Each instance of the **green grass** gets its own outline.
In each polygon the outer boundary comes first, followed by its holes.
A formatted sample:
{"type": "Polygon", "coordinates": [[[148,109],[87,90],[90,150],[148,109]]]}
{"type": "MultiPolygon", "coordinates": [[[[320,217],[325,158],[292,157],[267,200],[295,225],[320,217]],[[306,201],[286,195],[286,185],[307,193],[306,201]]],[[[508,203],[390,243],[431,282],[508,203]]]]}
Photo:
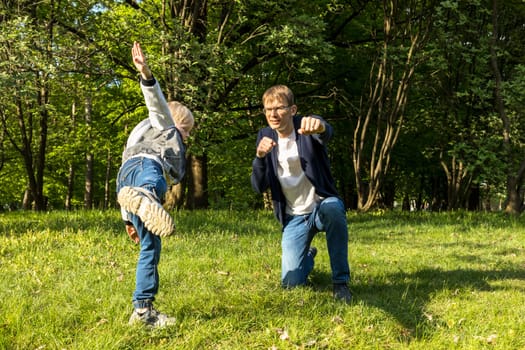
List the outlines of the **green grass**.
{"type": "Polygon", "coordinates": [[[319,251],[310,287],[285,291],[280,288],[280,228],[270,212],[193,211],[174,212],[178,233],[164,240],[160,267],[161,285],[156,304],[159,310],[177,318],[177,326],[154,331],[128,325],[138,249],[125,234],[117,211],[21,213],[0,213],[0,270],[2,275],[0,293],[0,349],[383,349],[525,349],[525,219],[485,213],[401,213],[349,214],[350,254],[354,303],[348,307],[331,299],[330,270],[323,233],[313,240],[319,251]]]}

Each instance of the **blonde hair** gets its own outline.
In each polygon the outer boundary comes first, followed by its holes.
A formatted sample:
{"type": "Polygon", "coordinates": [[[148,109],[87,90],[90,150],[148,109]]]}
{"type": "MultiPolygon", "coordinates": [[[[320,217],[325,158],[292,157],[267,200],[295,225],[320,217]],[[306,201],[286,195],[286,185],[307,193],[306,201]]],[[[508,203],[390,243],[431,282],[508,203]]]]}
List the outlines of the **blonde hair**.
{"type": "Polygon", "coordinates": [[[184,131],[190,132],[194,125],[194,117],[190,109],[185,106],[179,102],[175,101],[168,102],[168,107],[171,113],[173,119],[175,123],[189,129],[184,131]]]}
{"type": "Polygon", "coordinates": [[[290,106],[295,104],[294,95],[291,89],[285,85],[274,85],[266,90],[263,95],[262,98],[263,105],[268,102],[276,100],[280,100],[284,101],[290,106]]]}

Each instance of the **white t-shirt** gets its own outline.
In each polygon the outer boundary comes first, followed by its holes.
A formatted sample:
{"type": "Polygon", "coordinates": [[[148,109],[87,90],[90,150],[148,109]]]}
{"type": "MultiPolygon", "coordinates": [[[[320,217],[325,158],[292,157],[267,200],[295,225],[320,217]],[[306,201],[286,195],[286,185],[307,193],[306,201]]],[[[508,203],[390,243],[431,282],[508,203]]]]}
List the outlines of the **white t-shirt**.
{"type": "Polygon", "coordinates": [[[315,189],[312,184],[306,176],[301,166],[296,140],[295,130],[290,136],[278,139],[278,178],[287,203],[286,209],[286,213],[292,215],[304,215],[312,212],[316,204],[321,198],[315,193],[315,189]]]}

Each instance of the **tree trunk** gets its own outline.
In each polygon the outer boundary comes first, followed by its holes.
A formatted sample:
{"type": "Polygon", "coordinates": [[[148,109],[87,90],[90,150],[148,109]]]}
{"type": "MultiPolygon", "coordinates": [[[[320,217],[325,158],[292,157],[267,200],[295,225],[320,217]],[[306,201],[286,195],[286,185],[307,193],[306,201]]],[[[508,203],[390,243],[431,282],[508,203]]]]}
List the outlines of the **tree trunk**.
{"type": "MultiPolygon", "coordinates": [[[[24,199],[24,209],[32,209],[39,211],[46,209],[46,201],[43,194],[43,187],[47,139],[48,125],[48,114],[47,110],[48,96],[48,92],[46,82],[46,76],[40,79],[38,73],[35,76],[36,85],[40,87],[37,94],[36,104],[29,100],[22,100],[21,94],[16,94],[16,114],[20,135],[20,146],[12,135],[8,135],[10,142],[22,156],[28,181],[28,187],[24,199]],[[40,111],[37,115],[40,117],[39,124],[38,143],[36,149],[36,157],[34,154],[32,140],[35,133],[37,132],[33,126],[33,113],[31,110],[36,105],[40,111]]],[[[4,124],[4,130],[8,129],[4,124]]]]}
{"type": "Polygon", "coordinates": [[[91,130],[90,132],[92,117],[92,102],[90,97],[88,96],[85,103],[85,119],[88,132],[86,138],[86,144],[87,146],[85,160],[86,171],[85,176],[84,209],[93,209],[93,172],[94,156],[90,149],[91,141],[91,130]]]}
{"type": "MultiPolygon", "coordinates": [[[[65,210],[72,210],[72,203],[74,192],[74,178],[75,174],[74,161],[70,159],[69,164],[67,183],[67,190],[65,202],[65,210]]],[[[74,100],[71,107],[71,121],[72,129],[74,132],[76,125],[76,119],[77,105],[74,100]]],[[[70,142],[72,141],[68,136],[68,141],[70,142]]]]}
{"type": "Polygon", "coordinates": [[[182,208],[184,203],[184,187],[185,189],[184,183],[180,183],[176,185],[175,185],[170,188],[166,194],[164,205],[164,208],[169,211],[170,211],[176,208],[182,208]]]}
{"type": "Polygon", "coordinates": [[[38,155],[36,161],[36,187],[33,191],[35,207],[35,211],[42,211],[47,209],[47,200],[44,195],[43,191],[44,183],[44,175],[46,156],[48,129],[48,122],[49,116],[47,108],[49,100],[48,96],[49,94],[49,89],[46,74],[42,79],[39,96],[40,116],[40,127],[39,140],[38,155]]]}
{"type": "Polygon", "coordinates": [[[94,158],[92,153],[87,153],[85,159],[86,172],[85,175],[85,180],[84,203],[84,209],[93,209],[93,168],[94,158]]]}
{"type": "Polygon", "coordinates": [[[462,161],[458,161],[455,157],[452,156],[450,168],[442,158],[441,162],[442,168],[443,168],[447,179],[447,210],[456,210],[466,206],[468,191],[472,182],[472,177],[462,161]]]}
{"type": "Polygon", "coordinates": [[[110,149],[107,150],[106,169],[105,177],[104,194],[104,200],[103,209],[106,209],[105,210],[109,208],[109,204],[111,200],[111,189],[110,185],[111,171],[112,160],[111,151],[110,149]]]}
{"type": "MultiPolygon", "coordinates": [[[[172,188],[167,195],[165,204],[167,208],[180,207],[184,201],[184,207],[191,209],[208,208],[207,159],[205,152],[202,156],[196,156],[188,153],[187,169],[184,181],[180,184],[172,188]]],[[[184,1],[177,1],[163,2],[163,9],[162,14],[170,14],[178,19],[185,29],[202,43],[206,42],[207,30],[207,0],[186,0],[184,1]]],[[[184,99],[181,95],[180,85],[180,78],[183,73],[180,68],[187,69],[172,63],[175,62],[180,62],[186,59],[185,54],[181,52],[179,45],[174,45],[174,40],[166,40],[162,45],[163,55],[173,59],[166,61],[164,68],[167,86],[165,88],[168,100],[177,100],[184,103],[184,99]]],[[[161,23],[168,23],[167,19],[162,15],[161,18],[161,23]]],[[[190,75],[195,79],[205,80],[205,77],[199,77],[195,78],[193,73],[190,75]]],[[[206,74],[206,69],[203,69],[203,74],[206,74]]]]}
{"type": "Polygon", "coordinates": [[[522,191],[522,187],[524,178],[525,170],[525,158],[521,164],[516,176],[509,174],[507,177],[507,197],[505,201],[505,212],[512,214],[518,214],[524,211],[524,196],[522,191]]]}
{"type": "Polygon", "coordinates": [[[521,213],[522,209],[522,203],[523,201],[517,188],[517,180],[513,177],[509,177],[511,178],[507,178],[507,192],[504,209],[506,213],[513,214],[517,214],[521,213]]]}
{"type": "Polygon", "coordinates": [[[191,209],[204,209],[208,207],[208,201],[207,186],[204,185],[207,184],[207,159],[206,154],[202,156],[191,156],[190,164],[191,174],[188,184],[188,192],[186,208],[191,209]]]}
{"type": "Polygon", "coordinates": [[[30,189],[29,188],[25,190],[24,193],[22,204],[22,208],[25,210],[31,210],[31,205],[33,200],[32,197],[30,189]]]}
{"type": "Polygon", "coordinates": [[[515,164],[516,157],[512,149],[511,140],[511,122],[507,115],[501,90],[503,79],[499,67],[497,55],[497,43],[499,35],[498,28],[498,12],[499,4],[498,0],[493,0],[493,11],[492,16],[493,32],[490,46],[491,62],[491,66],[495,80],[494,94],[495,98],[496,109],[502,122],[503,128],[502,132],[503,140],[503,148],[508,165],[507,172],[506,196],[505,205],[505,212],[512,214],[518,214],[522,212],[523,208],[523,196],[520,190],[524,178],[525,168],[525,159],[522,160],[519,170],[515,173],[512,164],[515,164]]]}
{"type": "Polygon", "coordinates": [[[74,175],[75,173],[73,163],[72,161],[69,166],[68,176],[67,181],[67,190],[65,202],[65,209],[67,210],[71,210],[72,208],[72,201],[74,190],[74,175]]]}
{"type": "Polygon", "coordinates": [[[370,70],[370,79],[369,94],[367,98],[367,106],[362,105],[354,132],[353,159],[358,198],[358,210],[366,211],[376,206],[383,179],[389,168],[391,152],[398,138],[403,122],[404,111],[407,101],[410,82],[418,62],[415,61],[414,56],[421,46],[425,39],[430,21],[419,23],[419,28],[412,27],[412,20],[400,21],[400,16],[404,15],[403,11],[398,12],[395,2],[383,0],[384,16],[384,37],[380,55],[370,70]],[[401,66],[395,63],[395,58],[390,55],[393,46],[399,45],[394,41],[398,39],[403,40],[409,40],[409,47],[406,53],[405,61],[401,66]],[[375,135],[369,156],[365,154],[366,149],[365,145],[368,139],[368,132],[375,126],[375,135]],[[368,163],[368,170],[364,167],[368,163]],[[398,24],[402,22],[406,23],[404,25],[398,24]]]}

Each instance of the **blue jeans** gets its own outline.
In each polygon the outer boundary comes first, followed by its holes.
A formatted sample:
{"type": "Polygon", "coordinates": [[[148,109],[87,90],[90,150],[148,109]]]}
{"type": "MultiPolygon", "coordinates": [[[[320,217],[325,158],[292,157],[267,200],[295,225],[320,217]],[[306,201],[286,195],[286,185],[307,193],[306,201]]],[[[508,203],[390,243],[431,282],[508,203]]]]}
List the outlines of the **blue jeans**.
{"type": "Polygon", "coordinates": [[[327,245],[332,273],[332,283],[347,283],[350,278],[350,270],[348,260],[348,230],[345,211],[343,202],[338,197],[329,197],[319,203],[311,214],[292,216],[287,214],[282,237],[282,265],[281,280],[283,287],[293,287],[306,284],[309,273],[313,270],[314,264],[313,256],[309,253],[310,245],[315,235],[320,231],[326,231],[327,245]]]}
{"type": "MultiPolygon", "coordinates": [[[[150,305],[158,291],[159,285],[159,276],[157,267],[160,260],[161,246],[161,241],[160,237],[151,233],[144,225],[138,216],[131,214],[131,221],[136,230],[140,240],[140,251],[136,271],[136,286],[133,295],[133,303],[136,308],[141,308],[150,305]]],[[[161,165],[152,159],[140,157],[128,159],[121,167],[117,179],[117,193],[123,186],[140,187],[154,193],[162,202],[167,190],[167,185],[161,165]]]]}

